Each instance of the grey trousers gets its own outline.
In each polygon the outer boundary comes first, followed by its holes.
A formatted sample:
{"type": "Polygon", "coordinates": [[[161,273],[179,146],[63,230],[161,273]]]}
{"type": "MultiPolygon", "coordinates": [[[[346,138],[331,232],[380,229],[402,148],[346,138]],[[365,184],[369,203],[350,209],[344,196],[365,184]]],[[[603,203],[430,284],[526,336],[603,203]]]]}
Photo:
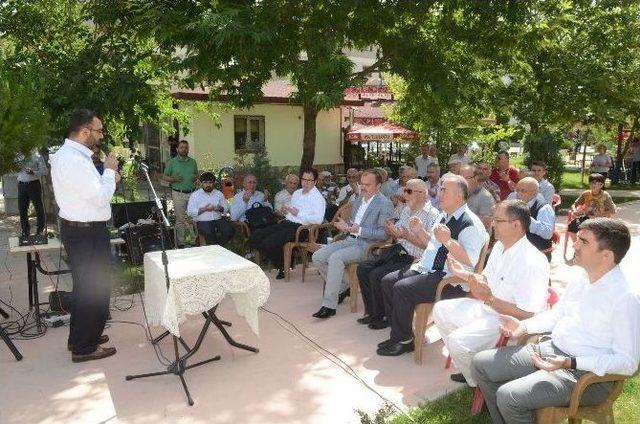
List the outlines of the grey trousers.
{"type": "MultiPolygon", "coordinates": [[[[530,356],[538,348],[542,356],[551,354],[569,356],[552,344],[548,338],[539,343],[522,346],[512,346],[482,351],[473,358],[471,370],[473,377],[483,394],[493,422],[497,424],[506,423],[535,423],[535,409],[553,406],[568,406],[572,391],[579,377],[586,373],[585,371],[562,369],[551,372],[537,369],[530,356]]],[[[613,383],[598,383],[588,387],[582,397],[581,405],[597,405],[605,399],[611,390],[613,383]]]]}
{"type": "Polygon", "coordinates": [[[367,247],[367,243],[363,240],[349,237],[347,239],[334,242],[325,246],[313,253],[312,260],[315,266],[325,280],[325,287],[322,305],[332,309],[337,309],[339,293],[346,290],[347,286],[343,279],[346,266],[352,263],[358,263],[364,260],[367,247]]]}

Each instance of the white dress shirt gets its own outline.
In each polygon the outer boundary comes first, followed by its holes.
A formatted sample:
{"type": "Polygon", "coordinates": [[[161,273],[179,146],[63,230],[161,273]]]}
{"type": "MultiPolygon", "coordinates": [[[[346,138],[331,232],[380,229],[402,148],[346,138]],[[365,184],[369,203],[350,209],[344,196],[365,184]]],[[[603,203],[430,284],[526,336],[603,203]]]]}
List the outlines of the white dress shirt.
{"type": "Polygon", "coordinates": [[[274,207],[276,211],[280,211],[283,206],[291,203],[292,195],[292,193],[290,193],[285,189],[283,189],[276,194],[274,198],[274,207]]]}
{"type": "Polygon", "coordinates": [[[417,173],[418,177],[423,178],[427,176],[427,170],[428,166],[432,163],[438,164],[438,160],[437,157],[427,156],[426,158],[422,155],[415,158],[415,164],[417,169],[417,173]]]}
{"type": "MultiPolygon", "coordinates": [[[[548,285],[550,270],[546,256],[528,241],[528,237],[524,236],[505,251],[502,243],[498,240],[494,245],[483,273],[494,297],[516,305],[520,309],[528,312],[537,313],[545,309],[548,296],[548,285]]],[[[499,314],[493,309],[486,306],[493,314],[499,314]]]]}
{"type": "Polygon", "coordinates": [[[51,158],[51,173],[55,198],[60,210],[59,217],[71,221],[88,222],[109,220],[111,216],[110,202],[115,191],[115,171],[105,168],[104,173],[100,176],[91,159],[93,151],[80,143],[66,138],[65,143],[51,158]]]}
{"type": "Polygon", "coordinates": [[[551,309],[528,319],[523,322],[529,334],[552,331],[551,336],[552,341],[559,349],[576,358],[577,369],[589,371],[601,376],[607,373],[630,375],[637,370],[640,359],[640,300],[637,293],[626,279],[618,265],[592,284],[584,270],[576,271],[575,280],[571,282],[557,304],[551,309]]]}
{"type": "Polygon", "coordinates": [[[221,219],[221,213],[216,211],[208,211],[198,214],[199,208],[210,205],[215,206],[213,207],[219,206],[223,208],[223,213],[228,212],[229,206],[227,201],[222,193],[215,189],[208,193],[201,188],[190,195],[187,207],[187,214],[197,221],[211,221],[221,219]]]}
{"type": "Polygon", "coordinates": [[[244,190],[242,190],[234,196],[230,209],[230,216],[233,221],[245,221],[245,211],[252,207],[254,203],[258,202],[265,206],[271,207],[271,204],[266,200],[263,192],[257,190],[253,193],[248,202],[243,202],[244,190]]]}
{"type": "Polygon", "coordinates": [[[288,221],[304,225],[313,224],[321,224],[324,219],[326,205],[326,201],[320,192],[316,187],[314,187],[305,194],[302,189],[298,189],[293,193],[291,201],[291,206],[297,208],[299,212],[295,216],[290,212],[287,213],[285,217],[288,221]]]}

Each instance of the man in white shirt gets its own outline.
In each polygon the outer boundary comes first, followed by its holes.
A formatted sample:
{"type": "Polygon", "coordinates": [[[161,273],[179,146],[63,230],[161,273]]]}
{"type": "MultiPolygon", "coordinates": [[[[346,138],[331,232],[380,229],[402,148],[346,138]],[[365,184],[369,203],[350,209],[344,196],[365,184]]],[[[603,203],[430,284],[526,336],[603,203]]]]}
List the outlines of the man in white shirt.
{"type": "Polygon", "coordinates": [[[104,358],[116,354],[116,349],[112,347],[104,348],[99,345],[109,341],[108,335],[102,335],[109,311],[109,303],[111,291],[111,264],[110,239],[107,221],[112,217],[110,204],[119,176],[116,171],[118,164],[114,151],[104,160],[104,173],[100,176],[91,159],[93,146],[100,145],[103,137],[103,125],[97,113],[84,109],[74,111],[71,115],[68,128],[68,137],[63,145],[51,159],[51,172],[54,192],[59,211],[61,238],[68,256],[73,280],[73,304],[71,315],[68,349],[72,351],[72,362],[80,362],[104,358]]]}
{"type": "Polygon", "coordinates": [[[249,246],[257,250],[271,261],[272,265],[279,270],[276,279],[284,279],[284,259],[283,248],[286,243],[294,240],[297,229],[302,225],[321,224],[324,218],[326,202],[319,190],[315,187],[318,176],[317,170],[309,169],[302,172],[301,184],[302,188],[295,191],[289,204],[285,204],[280,211],[286,218],[276,224],[259,229],[253,232],[249,240],[249,246]]]}
{"type": "MultiPolygon", "coordinates": [[[[381,283],[386,316],[391,320],[391,329],[390,338],[378,344],[377,354],[383,356],[397,356],[414,350],[414,346],[412,326],[415,304],[435,301],[437,285],[445,277],[451,274],[446,262],[447,255],[452,255],[467,267],[473,269],[479,258],[486,236],[486,230],[479,218],[467,207],[468,187],[466,181],[460,176],[454,175],[445,179],[440,194],[440,202],[443,212],[438,215],[437,223],[430,234],[421,229],[419,235],[426,243],[426,247],[419,261],[410,266],[388,274],[382,278],[381,283]]],[[[446,286],[443,292],[443,298],[461,297],[467,294],[460,286],[446,286]]]]}
{"type": "Polygon", "coordinates": [[[229,206],[227,201],[222,193],[214,188],[215,178],[214,174],[210,172],[205,172],[200,176],[201,188],[193,192],[189,199],[187,207],[187,214],[195,220],[197,226],[198,232],[204,236],[207,245],[218,244],[224,246],[230,241],[234,234],[234,227],[221,215],[228,212],[229,206]]]}
{"type": "Polygon", "coordinates": [[[450,156],[449,163],[450,165],[452,162],[458,162],[461,166],[466,165],[468,165],[470,161],[468,156],[467,153],[467,147],[464,145],[459,145],[456,150],[456,153],[454,153],[450,156]]]}
{"type": "Polygon", "coordinates": [[[428,144],[423,144],[421,147],[421,156],[416,157],[415,161],[415,165],[417,170],[417,176],[424,180],[427,175],[427,167],[432,163],[438,164],[438,159],[434,155],[430,155],[432,150],[428,144]]]}
{"type": "Polygon", "coordinates": [[[40,178],[46,174],[48,170],[45,162],[40,153],[35,148],[31,153],[28,158],[19,160],[21,166],[17,176],[18,184],[18,199],[20,222],[23,236],[30,236],[30,228],[28,212],[29,204],[32,203],[36,212],[37,220],[37,224],[36,233],[41,235],[44,230],[46,220],[44,207],[42,199],[40,178]]]}
{"type": "MultiPolygon", "coordinates": [[[[579,229],[575,246],[575,263],[581,267],[555,307],[523,321],[507,315],[501,315],[501,330],[505,336],[514,338],[551,331],[551,335],[543,337],[538,343],[488,350],[476,354],[472,362],[471,374],[483,392],[493,423],[533,423],[536,409],[552,406],[567,406],[577,381],[584,373],[632,375],[637,369],[640,359],[640,299],[618,265],[630,247],[630,230],[620,221],[608,218],[594,218],[584,222],[579,229]]],[[[607,397],[611,389],[611,383],[598,383],[588,387],[582,397],[582,405],[597,405],[607,397]]]]}
{"type": "Polygon", "coordinates": [[[506,314],[522,319],[526,319],[543,310],[546,305],[547,291],[549,276],[549,265],[544,255],[540,252],[527,240],[526,235],[530,219],[529,208],[520,200],[505,200],[497,206],[493,219],[494,234],[497,241],[494,246],[482,275],[465,270],[459,262],[453,258],[449,259],[449,267],[454,275],[469,284],[472,297],[444,300],[434,304],[433,314],[434,320],[451,357],[460,373],[451,375],[451,379],[458,382],[465,382],[472,387],[476,385],[470,374],[471,361],[475,353],[495,346],[500,334],[500,314],[506,314]]]}
{"type": "Polygon", "coordinates": [[[287,174],[284,180],[284,189],[275,194],[274,203],[274,212],[282,217],[285,217],[280,212],[284,205],[291,203],[292,196],[295,191],[298,187],[299,183],[299,179],[297,175],[293,174],[287,174]]]}
{"type": "Polygon", "coordinates": [[[230,215],[232,221],[246,221],[245,212],[256,203],[266,206],[271,207],[263,192],[256,190],[257,184],[257,178],[254,174],[248,173],[243,177],[243,190],[239,191],[234,197],[230,209],[230,215]]]}
{"type": "Polygon", "coordinates": [[[539,185],[539,192],[542,196],[547,204],[552,205],[552,199],[555,193],[555,189],[553,185],[546,179],[547,171],[547,167],[545,163],[541,161],[533,161],[531,165],[531,170],[533,178],[535,178],[539,185]]]}
{"type": "Polygon", "coordinates": [[[358,194],[359,190],[358,184],[360,176],[358,170],[354,168],[349,168],[346,173],[347,184],[340,189],[336,201],[339,207],[349,202],[353,201],[358,194]]]}
{"type": "Polygon", "coordinates": [[[317,318],[325,319],[335,315],[337,306],[348,292],[346,285],[343,280],[345,268],[350,264],[364,261],[367,248],[370,243],[385,240],[387,236],[385,226],[387,219],[391,218],[393,207],[391,201],[380,192],[382,180],[381,175],[375,170],[371,169],[363,172],[360,179],[360,194],[353,204],[352,212],[349,221],[345,221],[339,218],[335,225],[338,230],[346,234],[344,239],[331,243],[314,252],[312,259],[314,264],[326,282],[321,308],[313,316],[317,318]]]}

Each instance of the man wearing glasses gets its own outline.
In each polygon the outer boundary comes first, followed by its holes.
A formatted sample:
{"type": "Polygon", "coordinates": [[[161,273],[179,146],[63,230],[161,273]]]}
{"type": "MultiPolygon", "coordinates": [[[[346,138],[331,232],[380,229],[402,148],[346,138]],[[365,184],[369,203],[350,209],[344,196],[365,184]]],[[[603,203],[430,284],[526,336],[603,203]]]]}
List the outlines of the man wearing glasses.
{"type": "Polygon", "coordinates": [[[269,259],[278,272],[276,279],[284,279],[284,261],[283,246],[288,242],[294,240],[297,229],[302,225],[321,224],[324,218],[326,203],[324,198],[316,186],[318,175],[316,168],[302,171],[301,188],[293,193],[290,204],[286,204],[281,208],[280,213],[285,216],[285,219],[276,224],[256,230],[250,238],[250,246],[269,259]]]}
{"type": "MultiPolygon", "coordinates": [[[[545,251],[549,262],[551,261],[551,253],[549,250],[552,245],[551,239],[553,234],[555,223],[555,214],[551,205],[547,204],[542,196],[538,194],[538,183],[534,177],[525,177],[517,183],[515,191],[517,199],[526,203],[530,210],[531,218],[531,223],[527,232],[527,237],[532,244],[541,251],[545,251]]],[[[509,198],[513,198],[513,194],[509,198]]]]}
{"type": "Polygon", "coordinates": [[[389,326],[389,322],[385,315],[380,283],[382,278],[389,273],[410,265],[421,256],[426,245],[425,240],[420,234],[424,234],[423,229],[430,233],[439,213],[427,200],[427,185],[422,179],[413,179],[408,181],[404,189],[406,204],[397,223],[390,219],[386,223],[386,230],[387,234],[397,240],[397,244],[390,248],[395,253],[381,261],[379,257],[371,259],[359,264],[357,270],[358,280],[362,294],[365,312],[364,317],[357,319],[358,323],[367,325],[371,329],[382,329],[389,326]]]}
{"type": "Polygon", "coordinates": [[[455,276],[468,283],[471,291],[471,297],[445,300],[435,303],[433,311],[434,320],[451,357],[460,373],[449,376],[453,381],[465,383],[474,388],[476,384],[470,373],[471,362],[475,353],[494,347],[500,336],[500,314],[505,314],[521,319],[529,318],[545,309],[549,276],[549,265],[544,255],[527,240],[526,234],[530,221],[530,213],[526,204],[518,200],[505,200],[496,207],[493,224],[496,241],[489,257],[486,267],[481,275],[468,271],[455,258],[450,257],[448,261],[449,268],[455,276]]]}
{"type": "Polygon", "coordinates": [[[73,304],[71,315],[68,349],[72,352],[72,362],[80,362],[100,359],[116,354],[115,347],[102,348],[101,344],[108,342],[108,336],[102,334],[108,315],[111,290],[111,278],[110,265],[111,261],[109,233],[107,222],[111,217],[110,202],[120,177],[117,172],[118,161],[114,152],[109,153],[104,162],[104,172],[101,176],[91,160],[92,148],[100,145],[103,137],[103,128],[101,120],[96,113],[85,109],[74,111],[71,115],[68,128],[68,137],[63,145],[51,158],[51,172],[55,198],[59,208],[61,239],[70,260],[73,282],[73,304]]]}

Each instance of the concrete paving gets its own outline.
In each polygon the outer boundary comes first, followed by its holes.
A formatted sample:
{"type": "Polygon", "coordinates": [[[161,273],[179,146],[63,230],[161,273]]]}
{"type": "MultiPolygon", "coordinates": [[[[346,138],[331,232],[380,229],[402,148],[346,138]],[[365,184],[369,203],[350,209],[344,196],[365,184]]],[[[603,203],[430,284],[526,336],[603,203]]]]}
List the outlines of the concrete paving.
{"type": "MultiPolygon", "coordinates": [[[[395,358],[377,357],[374,345],[388,336],[387,330],[371,331],[354,322],[361,315],[349,313],[348,305],[342,304],[336,316],[326,321],[318,321],[310,316],[320,305],[322,282],[315,272],[308,273],[308,281],[301,283],[299,267],[292,272],[292,280],[288,284],[270,274],[272,294],[265,308],[281,315],[286,321],[264,311],[260,312],[260,338],[256,337],[241,318],[237,317],[230,301],[223,302],[218,315],[233,322],[232,333],[239,341],[259,346],[261,353],[255,354],[235,349],[226,344],[218,331],[209,333],[194,362],[220,353],[222,360],[186,372],[186,378],[195,401],[195,407],[188,406],[177,377],[172,375],[126,382],[124,378],[128,374],[163,370],[145,333],[143,311],[139,297],[134,296],[132,308],[121,311],[115,308],[126,306],[131,297],[117,299],[112,305],[113,321],[107,331],[119,354],[107,359],[80,364],[73,364],[66,349],[68,327],[50,328],[42,338],[15,341],[24,356],[24,361],[16,362],[4,345],[0,343],[0,423],[244,423],[358,423],[357,408],[372,414],[387,400],[404,409],[432,400],[460,387],[448,379],[449,372],[443,369],[442,343],[438,341],[426,346],[424,366],[415,365],[411,354],[395,358]]],[[[7,253],[7,236],[17,233],[17,219],[4,217],[0,224],[0,298],[24,313],[27,309],[26,271],[23,257],[7,253]]],[[[638,268],[630,260],[640,257],[640,201],[621,205],[619,216],[628,223],[633,233],[632,249],[621,266],[629,275],[638,268]]],[[[563,264],[560,247],[554,253],[552,278],[559,291],[573,269],[563,264]]],[[[189,342],[194,342],[203,320],[196,318],[181,326],[181,332],[189,342]]],[[[39,275],[42,296],[52,290],[56,281],[39,275]]],[[[58,254],[45,256],[45,263],[51,270],[58,266],[58,254]]],[[[168,339],[159,343],[163,354],[170,357],[172,345],[168,339]]],[[[60,278],[61,287],[69,287],[69,278],[60,278]]],[[[564,229],[563,217],[557,227],[564,229]]],[[[152,332],[157,335],[161,329],[155,327],[152,332]]]]}

